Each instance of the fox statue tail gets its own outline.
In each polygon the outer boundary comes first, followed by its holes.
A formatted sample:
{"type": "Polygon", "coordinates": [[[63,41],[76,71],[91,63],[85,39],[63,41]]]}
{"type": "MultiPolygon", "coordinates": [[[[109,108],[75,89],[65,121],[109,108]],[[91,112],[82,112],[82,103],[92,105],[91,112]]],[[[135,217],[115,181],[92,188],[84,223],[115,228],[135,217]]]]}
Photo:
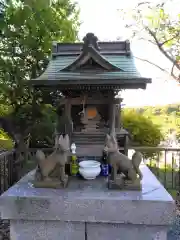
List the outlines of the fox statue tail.
{"type": "Polygon", "coordinates": [[[138,175],[139,175],[139,178],[142,179],[143,177],[142,173],[139,168],[141,161],[142,163],[143,155],[139,152],[138,151],[134,153],[132,157],[132,163],[133,167],[138,175]]]}
{"type": "Polygon", "coordinates": [[[43,151],[39,150],[37,150],[36,155],[37,160],[40,161],[44,161],[45,159],[45,155],[43,151]]]}

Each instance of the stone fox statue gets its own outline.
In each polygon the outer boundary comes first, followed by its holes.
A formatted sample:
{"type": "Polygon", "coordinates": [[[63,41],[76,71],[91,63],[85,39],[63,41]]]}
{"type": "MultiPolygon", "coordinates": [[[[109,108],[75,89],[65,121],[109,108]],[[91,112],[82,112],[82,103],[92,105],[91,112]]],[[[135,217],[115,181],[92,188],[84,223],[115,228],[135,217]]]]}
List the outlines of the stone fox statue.
{"type": "Polygon", "coordinates": [[[142,154],[139,152],[135,152],[132,157],[132,160],[130,159],[125,155],[119,152],[118,145],[115,137],[113,136],[107,135],[106,138],[105,146],[104,151],[107,152],[109,161],[109,163],[112,167],[112,174],[111,179],[115,181],[117,177],[117,174],[118,170],[125,175],[125,177],[129,180],[134,181],[137,179],[137,175],[139,175],[139,178],[142,179],[142,174],[139,168],[139,166],[142,160],[142,154]]]}
{"type": "Polygon", "coordinates": [[[53,181],[58,181],[62,183],[62,185],[65,185],[68,179],[68,177],[65,173],[65,165],[67,161],[67,151],[68,153],[70,147],[69,140],[69,136],[67,135],[63,138],[62,134],[60,137],[56,136],[55,141],[55,148],[52,154],[46,157],[43,151],[39,150],[36,152],[36,156],[38,163],[38,168],[36,172],[35,180],[38,181],[44,181],[48,182],[53,181]]]}

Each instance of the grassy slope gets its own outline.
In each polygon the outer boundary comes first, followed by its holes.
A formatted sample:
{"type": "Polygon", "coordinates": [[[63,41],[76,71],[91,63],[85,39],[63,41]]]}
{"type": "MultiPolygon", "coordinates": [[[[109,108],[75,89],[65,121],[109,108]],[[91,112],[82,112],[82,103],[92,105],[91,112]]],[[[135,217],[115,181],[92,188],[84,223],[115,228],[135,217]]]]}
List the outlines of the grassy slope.
{"type": "Polygon", "coordinates": [[[176,186],[175,181],[175,176],[176,172],[173,169],[169,168],[167,169],[154,167],[150,167],[151,171],[155,174],[158,179],[164,186],[167,190],[172,196],[174,198],[176,197],[176,193],[178,188],[178,186],[176,186]]]}

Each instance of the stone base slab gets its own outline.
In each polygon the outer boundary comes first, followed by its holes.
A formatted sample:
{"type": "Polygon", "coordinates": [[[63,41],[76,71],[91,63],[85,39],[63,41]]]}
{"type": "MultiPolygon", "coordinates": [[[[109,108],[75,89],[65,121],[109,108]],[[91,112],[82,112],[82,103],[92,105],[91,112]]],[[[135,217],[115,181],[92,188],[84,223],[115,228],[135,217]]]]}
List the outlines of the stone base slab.
{"type": "Polygon", "coordinates": [[[56,240],[97,240],[129,240],[133,239],[160,240],[166,240],[166,232],[173,219],[175,211],[175,204],[173,199],[152,173],[147,166],[142,164],[140,167],[144,177],[141,182],[142,186],[142,191],[118,190],[112,190],[107,188],[107,179],[103,177],[99,177],[94,180],[83,180],[75,177],[69,178],[69,183],[67,189],[34,188],[32,184],[35,171],[33,171],[23,178],[0,197],[0,202],[1,218],[11,220],[11,239],[14,240],[34,239],[39,240],[49,239],[56,240]]]}
{"type": "Polygon", "coordinates": [[[131,240],[135,239],[142,240],[166,240],[167,230],[166,226],[157,227],[157,226],[121,224],[85,223],[75,222],[46,221],[34,221],[16,220],[12,220],[10,224],[10,232],[11,240],[131,240]]]}
{"type": "Polygon", "coordinates": [[[161,227],[153,226],[142,225],[118,224],[95,224],[89,223],[91,224],[87,224],[87,232],[88,240],[93,240],[97,239],[98,240],[167,240],[167,228],[162,226],[161,227]]]}
{"type": "Polygon", "coordinates": [[[10,221],[10,234],[11,240],[85,240],[85,224],[83,223],[66,222],[54,221],[30,221],[20,220],[14,221],[10,221]]]}

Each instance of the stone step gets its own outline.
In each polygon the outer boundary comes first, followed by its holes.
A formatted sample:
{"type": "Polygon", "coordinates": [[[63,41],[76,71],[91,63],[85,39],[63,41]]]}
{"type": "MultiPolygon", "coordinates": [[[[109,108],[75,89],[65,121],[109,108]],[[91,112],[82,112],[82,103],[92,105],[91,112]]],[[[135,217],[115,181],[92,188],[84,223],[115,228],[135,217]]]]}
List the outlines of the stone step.
{"type": "Polygon", "coordinates": [[[89,137],[85,138],[84,136],[84,138],[78,137],[72,137],[72,140],[75,142],[79,142],[83,143],[87,142],[88,143],[92,142],[97,143],[97,142],[104,143],[105,141],[105,139],[103,138],[93,138],[89,137]]]}
{"type": "MultiPolygon", "coordinates": [[[[101,130],[103,131],[95,132],[90,132],[86,135],[93,135],[106,136],[106,133],[104,129],[101,130]]],[[[81,132],[73,132],[73,135],[80,135],[83,133],[81,132]]]]}
{"type": "Polygon", "coordinates": [[[87,141],[88,142],[95,142],[95,143],[99,142],[103,143],[106,141],[104,139],[100,139],[86,138],[72,138],[73,141],[78,142],[82,142],[82,143],[87,141]]]}
{"type": "Polygon", "coordinates": [[[83,131],[87,133],[88,134],[90,132],[99,132],[99,129],[95,127],[90,127],[86,128],[82,128],[81,132],[82,131],[83,133],[83,131]]]}
{"type": "Polygon", "coordinates": [[[92,145],[90,146],[95,145],[99,145],[104,146],[105,139],[105,135],[103,132],[102,134],[97,132],[97,133],[94,132],[90,134],[88,131],[88,133],[82,132],[78,132],[80,133],[73,133],[72,138],[72,142],[76,143],[76,145],[85,146],[92,145]]]}
{"type": "Polygon", "coordinates": [[[82,156],[97,156],[101,157],[102,156],[103,148],[104,146],[100,144],[98,145],[90,144],[92,145],[83,146],[81,145],[77,145],[76,152],[77,156],[81,157],[82,156]]]}
{"type": "Polygon", "coordinates": [[[96,144],[94,145],[100,145],[104,146],[104,143],[99,141],[100,142],[96,142],[92,141],[88,142],[84,141],[85,142],[74,141],[73,139],[72,143],[73,141],[76,145],[83,146],[88,146],[96,144]]]}
{"type": "Polygon", "coordinates": [[[83,145],[81,146],[87,145],[85,146],[90,145],[100,145],[104,146],[105,139],[105,135],[94,134],[90,135],[92,134],[79,133],[81,134],[73,134],[72,138],[72,142],[76,143],[78,145],[83,145]]]}
{"type": "Polygon", "coordinates": [[[96,130],[98,128],[95,126],[89,126],[85,128],[82,129],[85,130],[96,130]]]}
{"type": "Polygon", "coordinates": [[[97,137],[104,138],[107,136],[104,134],[98,134],[99,132],[98,131],[96,132],[96,131],[91,134],[88,133],[90,132],[82,132],[79,134],[72,134],[73,136],[78,137],[97,137]]]}
{"type": "Polygon", "coordinates": [[[95,140],[100,140],[105,141],[105,138],[97,137],[99,136],[95,137],[90,137],[92,136],[85,137],[81,136],[83,137],[79,136],[78,137],[76,136],[72,136],[73,139],[78,139],[76,140],[80,139],[84,140],[82,139],[86,140],[84,139],[95,140]]]}

